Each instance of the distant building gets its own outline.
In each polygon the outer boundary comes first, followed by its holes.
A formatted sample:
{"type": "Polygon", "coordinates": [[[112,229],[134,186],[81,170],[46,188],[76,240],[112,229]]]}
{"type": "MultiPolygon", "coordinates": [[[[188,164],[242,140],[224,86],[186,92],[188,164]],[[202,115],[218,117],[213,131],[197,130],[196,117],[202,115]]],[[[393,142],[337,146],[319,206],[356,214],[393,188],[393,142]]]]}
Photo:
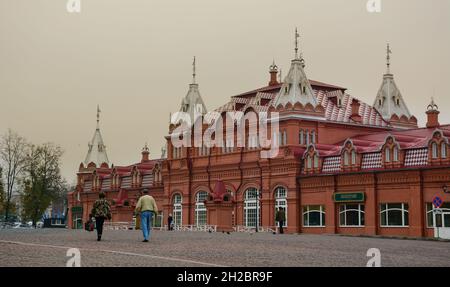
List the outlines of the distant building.
{"type": "MultiPolygon", "coordinates": [[[[296,45],[296,52],[288,73],[282,82],[278,82],[279,71],[275,63],[270,66],[270,80],[267,86],[231,97],[230,101],[215,110],[221,114],[228,111],[279,112],[279,134],[270,135],[271,141],[279,143],[280,151],[275,158],[265,159],[260,156],[261,147],[254,134],[245,133],[246,147],[236,147],[236,143],[225,143],[225,147],[173,147],[170,135],[179,125],[170,125],[167,140],[167,158],[150,160],[148,149],[144,148],[141,162],[125,167],[108,166],[106,151],[102,161],[88,160],[80,166],[77,189],[69,195],[70,219],[71,227],[81,226],[77,222],[86,220],[92,204],[100,190],[105,191],[109,199],[114,202],[113,221],[130,221],[136,200],[142,188],[149,188],[162,210],[156,223],[163,226],[169,213],[173,215],[175,225],[189,225],[200,226],[212,223],[207,205],[218,197],[231,202],[231,225],[249,229],[258,227],[275,228],[275,213],[278,208],[284,209],[286,214],[285,230],[290,233],[327,233],[424,237],[434,237],[434,226],[450,227],[450,195],[442,191],[450,182],[450,160],[449,151],[450,125],[441,125],[438,120],[438,107],[432,101],[427,110],[427,127],[419,128],[415,117],[411,114],[390,70],[390,48],[387,54],[387,71],[383,78],[382,85],[371,106],[348,94],[345,88],[308,79],[305,72],[305,62],[296,45]],[[438,194],[444,202],[441,213],[436,213],[431,201],[438,194]],[[216,186],[225,186],[226,198],[219,187],[213,195],[216,186]]],[[[206,107],[200,95],[194,72],[194,80],[179,110],[191,113],[195,107],[202,107],[200,114],[205,115],[206,107]]]]}

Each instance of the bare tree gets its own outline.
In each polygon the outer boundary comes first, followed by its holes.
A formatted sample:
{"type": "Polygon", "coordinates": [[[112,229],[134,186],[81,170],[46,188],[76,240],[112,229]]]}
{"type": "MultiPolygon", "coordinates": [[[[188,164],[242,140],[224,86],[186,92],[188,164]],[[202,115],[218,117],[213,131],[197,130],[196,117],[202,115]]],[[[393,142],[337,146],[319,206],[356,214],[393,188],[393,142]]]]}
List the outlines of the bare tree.
{"type": "Polygon", "coordinates": [[[5,214],[5,221],[8,221],[9,213],[11,209],[11,201],[15,188],[18,178],[22,172],[25,166],[28,144],[26,140],[12,130],[8,130],[6,134],[2,136],[0,144],[0,160],[3,167],[4,174],[6,185],[6,189],[4,206],[5,214]]]}

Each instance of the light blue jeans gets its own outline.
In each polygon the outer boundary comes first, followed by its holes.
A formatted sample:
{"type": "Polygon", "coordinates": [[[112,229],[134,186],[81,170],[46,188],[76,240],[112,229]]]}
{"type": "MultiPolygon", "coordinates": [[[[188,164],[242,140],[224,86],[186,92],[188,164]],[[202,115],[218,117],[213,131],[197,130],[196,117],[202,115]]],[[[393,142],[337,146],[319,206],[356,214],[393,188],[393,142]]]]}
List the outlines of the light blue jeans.
{"type": "Polygon", "coordinates": [[[141,227],[143,234],[145,240],[148,240],[151,234],[151,228],[152,222],[153,212],[149,211],[145,211],[141,213],[141,227]]]}

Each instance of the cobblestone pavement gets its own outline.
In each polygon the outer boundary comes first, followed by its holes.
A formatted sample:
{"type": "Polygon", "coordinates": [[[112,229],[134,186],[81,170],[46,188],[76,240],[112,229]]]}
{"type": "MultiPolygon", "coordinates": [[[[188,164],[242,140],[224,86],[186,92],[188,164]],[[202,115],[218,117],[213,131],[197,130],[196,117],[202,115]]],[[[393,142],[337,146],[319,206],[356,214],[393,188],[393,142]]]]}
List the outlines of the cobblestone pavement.
{"type": "Polygon", "coordinates": [[[368,248],[380,248],[382,266],[443,266],[450,267],[450,242],[445,242],[335,236],[329,235],[275,235],[267,233],[250,234],[246,233],[218,233],[153,231],[150,243],[142,243],[141,231],[105,231],[104,240],[97,243],[95,233],[82,230],[52,229],[2,229],[0,233],[0,266],[65,266],[68,259],[66,253],[69,248],[80,248],[82,266],[202,266],[241,266],[256,267],[281,266],[365,266],[369,259],[366,255],[368,248]]]}

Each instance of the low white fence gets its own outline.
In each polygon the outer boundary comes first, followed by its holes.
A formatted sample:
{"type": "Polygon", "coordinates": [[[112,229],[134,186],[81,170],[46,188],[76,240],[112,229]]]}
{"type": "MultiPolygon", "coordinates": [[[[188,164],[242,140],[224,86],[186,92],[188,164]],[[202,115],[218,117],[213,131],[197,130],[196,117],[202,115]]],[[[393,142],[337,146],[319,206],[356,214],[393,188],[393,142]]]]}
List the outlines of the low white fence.
{"type": "MultiPolygon", "coordinates": [[[[200,232],[217,232],[217,226],[215,225],[205,225],[201,226],[191,225],[181,225],[179,226],[173,226],[173,230],[176,231],[200,232]]],[[[135,222],[105,222],[104,225],[104,229],[107,230],[134,230],[136,226],[135,227],[135,222]]],[[[165,225],[161,227],[152,227],[152,229],[156,230],[167,231],[169,226],[165,225]]]]}
{"type": "Polygon", "coordinates": [[[104,229],[107,230],[131,230],[135,229],[135,225],[134,222],[105,222],[104,225],[104,229]]]}
{"type": "MultiPolygon", "coordinates": [[[[204,225],[200,226],[194,225],[181,225],[177,226],[173,226],[173,230],[176,231],[181,231],[200,232],[217,232],[217,226],[215,225],[204,225]]],[[[165,227],[165,230],[167,230],[167,224],[165,227]]]]}
{"type": "MultiPolygon", "coordinates": [[[[237,226],[234,226],[233,228],[234,232],[238,232],[251,233],[256,232],[256,227],[237,226]]],[[[273,233],[278,231],[278,227],[269,227],[262,226],[258,227],[258,232],[266,232],[273,233]]]]}

